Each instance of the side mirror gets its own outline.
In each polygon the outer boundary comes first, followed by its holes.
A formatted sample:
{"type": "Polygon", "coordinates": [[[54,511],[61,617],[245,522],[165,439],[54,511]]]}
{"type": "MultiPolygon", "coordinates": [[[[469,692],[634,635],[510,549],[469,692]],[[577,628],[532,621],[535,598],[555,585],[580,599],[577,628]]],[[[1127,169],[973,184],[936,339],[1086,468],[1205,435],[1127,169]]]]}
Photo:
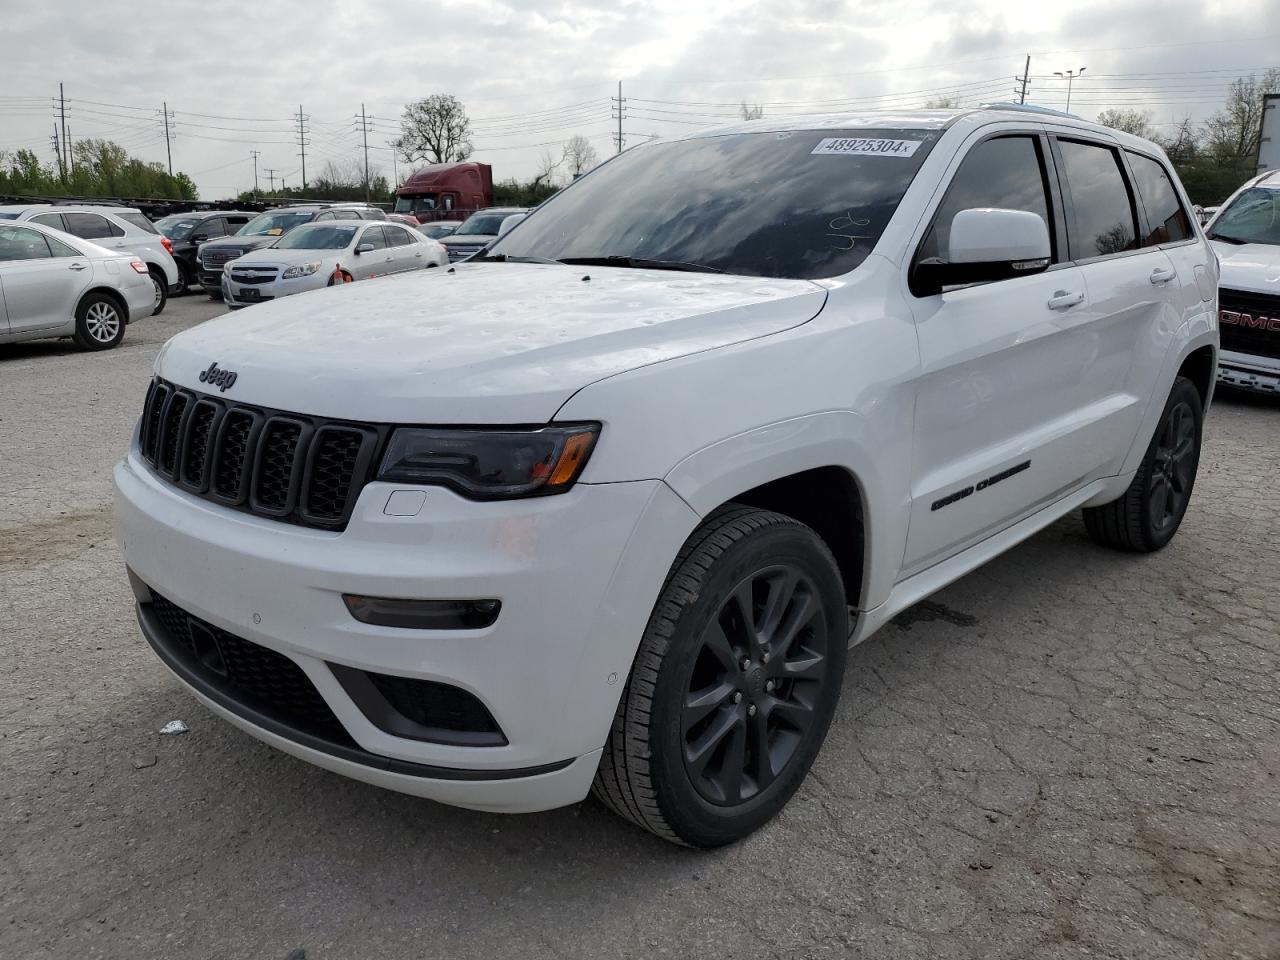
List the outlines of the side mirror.
{"type": "Polygon", "coordinates": [[[996,281],[1045,271],[1051,263],[1051,245],[1046,222],[1038,215],[1032,212],[997,208],[974,208],[959,211],[952,220],[949,239],[949,255],[946,261],[933,260],[917,262],[913,271],[912,288],[919,296],[939,293],[947,286],[996,281]]]}
{"type": "Polygon", "coordinates": [[[499,239],[504,236],[520,222],[527,217],[527,213],[518,213],[507,217],[500,225],[496,236],[499,239]]]}
{"type": "Polygon", "coordinates": [[[375,249],[373,244],[369,243],[360,243],[355,249],[355,254],[359,255],[372,252],[375,249]]]}
{"type": "Polygon", "coordinates": [[[205,232],[191,234],[190,241],[194,243],[200,243],[209,240],[209,235],[205,232]]]}

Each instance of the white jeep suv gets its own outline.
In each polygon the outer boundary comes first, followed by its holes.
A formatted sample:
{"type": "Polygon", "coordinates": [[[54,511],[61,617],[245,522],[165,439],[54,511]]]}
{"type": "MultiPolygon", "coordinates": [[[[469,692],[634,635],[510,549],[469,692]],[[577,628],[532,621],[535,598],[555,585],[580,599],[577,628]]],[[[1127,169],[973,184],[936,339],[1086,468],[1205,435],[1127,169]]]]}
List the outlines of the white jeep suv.
{"type": "Polygon", "coordinates": [[[180,333],[161,352],[130,453],[115,470],[117,528],[145,635],[163,662],[213,711],[256,737],[329,770],[438,801],[491,811],[535,811],[580,801],[591,789],[620,815],[672,841],[714,847],[762,825],[798,788],[823,741],[840,691],[847,651],[900,611],[1079,507],[1094,538],[1121,550],[1154,551],[1169,542],[1188,508],[1216,363],[1216,262],[1164,157],[1151,143],[1052,112],[993,108],[754,122],[627,150],[556,195],[477,258],[454,267],[287,299],[180,333]]]}

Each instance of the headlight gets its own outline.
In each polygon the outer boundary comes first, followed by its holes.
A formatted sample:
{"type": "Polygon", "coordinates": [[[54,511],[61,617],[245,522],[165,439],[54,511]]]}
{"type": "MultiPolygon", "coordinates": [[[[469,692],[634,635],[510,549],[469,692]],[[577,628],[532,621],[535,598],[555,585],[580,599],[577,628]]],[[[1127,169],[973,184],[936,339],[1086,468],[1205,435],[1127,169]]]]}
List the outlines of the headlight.
{"type": "Polygon", "coordinates": [[[585,465],[601,428],[596,422],[525,429],[499,428],[487,429],[395,428],[379,471],[378,480],[445,486],[468,498],[482,500],[504,499],[563,493],[573,485],[585,465]]]}
{"type": "Polygon", "coordinates": [[[310,262],[287,268],[282,275],[282,279],[292,279],[312,275],[320,268],[320,262],[310,262]]]}

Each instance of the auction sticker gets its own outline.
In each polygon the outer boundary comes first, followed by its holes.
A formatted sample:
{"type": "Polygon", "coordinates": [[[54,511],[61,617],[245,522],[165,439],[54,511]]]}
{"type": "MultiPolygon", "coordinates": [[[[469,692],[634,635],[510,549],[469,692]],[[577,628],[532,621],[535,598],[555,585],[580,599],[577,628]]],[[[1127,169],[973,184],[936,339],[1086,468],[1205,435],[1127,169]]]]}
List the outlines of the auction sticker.
{"type": "Polygon", "coordinates": [[[874,138],[823,138],[810,154],[834,154],[860,156],[876,156],[911,157],[923,141],[916,140],[874,138]]]}

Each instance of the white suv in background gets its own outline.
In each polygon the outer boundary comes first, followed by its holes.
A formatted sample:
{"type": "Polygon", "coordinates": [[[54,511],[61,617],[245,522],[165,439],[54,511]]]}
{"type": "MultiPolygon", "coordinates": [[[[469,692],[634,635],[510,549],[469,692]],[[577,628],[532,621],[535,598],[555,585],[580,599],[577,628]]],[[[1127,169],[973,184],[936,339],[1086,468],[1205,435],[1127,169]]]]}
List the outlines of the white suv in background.
{"type": "Polygon", "coordinates": [[[665,838],[701,847],[728,843],[765,823],[799,787],[821,745],[840,695],[847,651],[902,610],[1078,508],[1096,541],[1138,553],[1162,548],[1177,531],[1191,496],[1217,359],[1216,261],[1166,160],[1154,144],[1057,113],[1000,107],[757,121],[630,149],[570,185],[466,264],[272,303],[179,333],[160,353],[131,450],[115,470],[117,529],[144,634],[162,660],[213,711],[254,736],[322,767],[393,789],[485,811],[534,811],[580,801],[590,789],[620,815],[665,838]]]}
{"type": "Polygon", "coordinates": [[[171,242],[157,230],[147,217],[135,208],[111,206],[47,204],[0,206],[0,220],[32,221],[92,242],[102,247],[137,256],[145,263],[153,283],[154,301],[153,315],[158,315],[165,307],[169,293],[177,290],[181,275],[171,253],[171,242]]]}
{"type": "Polygon", "coordinates": [[[1205,229],[1221,264],[1219,319],[1222,351],[1218,371],[1219,381],[1230,386],[1273,394],[1280,393],[1280,171],[1270,171],[1247,182],[1223,204],[1205,229]]]}

